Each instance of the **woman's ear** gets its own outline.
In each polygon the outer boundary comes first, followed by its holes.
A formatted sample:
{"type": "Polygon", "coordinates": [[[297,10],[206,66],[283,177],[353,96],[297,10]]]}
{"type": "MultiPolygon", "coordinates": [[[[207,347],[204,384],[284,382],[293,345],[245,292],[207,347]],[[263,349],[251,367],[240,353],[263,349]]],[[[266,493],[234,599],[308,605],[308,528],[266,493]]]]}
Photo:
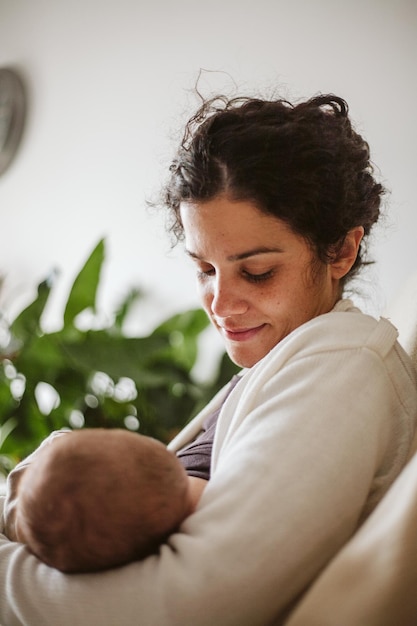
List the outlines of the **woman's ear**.
{"type": "Polygon", "coordinates": [[[361,241],[364,234],[364,228],[361,226],[357,226],[348,232],[344,240],[342,245],[335,255],[334,259],[330,262],[332,278],[336,279],[341,279],[347,274],[353,265],[356,259],[361,241]]]}

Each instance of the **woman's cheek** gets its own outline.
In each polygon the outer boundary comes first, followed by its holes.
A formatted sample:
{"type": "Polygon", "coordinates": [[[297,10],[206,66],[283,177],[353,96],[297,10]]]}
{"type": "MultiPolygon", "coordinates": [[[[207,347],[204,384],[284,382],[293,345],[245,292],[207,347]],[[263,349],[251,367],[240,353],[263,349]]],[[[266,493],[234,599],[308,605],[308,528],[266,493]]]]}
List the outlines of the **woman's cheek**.
{"type": "Polygon", "coordinates": [[[209,316],[211,316],[211,306],[213,299],[213,295],[207,283],[201,284],[199,281],[198,286],[198,295],[203,307],[206,311],[209,316]]]}

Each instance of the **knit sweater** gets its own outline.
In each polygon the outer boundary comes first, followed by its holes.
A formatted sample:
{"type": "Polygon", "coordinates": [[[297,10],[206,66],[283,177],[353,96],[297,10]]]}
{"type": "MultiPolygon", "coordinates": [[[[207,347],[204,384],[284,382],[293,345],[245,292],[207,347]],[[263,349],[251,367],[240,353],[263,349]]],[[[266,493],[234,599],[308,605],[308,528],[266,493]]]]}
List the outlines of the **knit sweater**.
{"type": "MultiPolygon", "coordinates": [[[[115,570],[93,575],[65,575],[38,562],[24,547],[0,537],[0,625],[5,626],[138,626],[263,626],[282,623],[287,610],[371,512],[406,463],[417,419],[417,378],[408,358],[396,341],[397,331],[386,319],[376,320],[355,310],[349,301],[340,301],[332,312],[319,316],[292,332],[255,366],[242,374],[242,380],[229,394],[220,411],[213,448],[212,475],[197,509],[160,550],[159,554],[115,570]]],[[[208,413],[221,405],[227,387],[169,445],[174,451],[194,438],[208,413]]]]}

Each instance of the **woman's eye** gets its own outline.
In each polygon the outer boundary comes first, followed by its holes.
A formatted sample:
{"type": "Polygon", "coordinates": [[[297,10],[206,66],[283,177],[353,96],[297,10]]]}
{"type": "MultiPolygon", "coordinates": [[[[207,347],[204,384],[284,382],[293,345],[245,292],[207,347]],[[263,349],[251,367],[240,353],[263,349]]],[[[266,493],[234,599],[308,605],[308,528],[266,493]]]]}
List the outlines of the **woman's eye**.
{"type": "Polygon", "coordinates": [[[209,266],[205,267],[203,267],[197,268],[197,277],[200,281],[204,279],[215,274],[215,271],[213,267],[209,266]]]}
{"type": "Polygon", "coordinates": [[[250,282],[255,283],[261,283],[266,281],[272,277],[274,273],[272,269],[265,272],[256,274],[257,273],[253,273],[246,271],[244,271],[244,275],[246,279],[250,282]]]}
{"type": "MultiPolygon", "coordinates": [[[[274,273],[274,269],[259,273],[251,272],[247,270],[241,269],[241,276],[247,281],[251,283],[261,283],[266,281],[272,277],[274,273]]],[[[200,266],[197,266],[197,277],[199,281],[203,281],[210,277],[215,276],[216,270],[213,266],[209,265],[204,265],[200,266]]]]}

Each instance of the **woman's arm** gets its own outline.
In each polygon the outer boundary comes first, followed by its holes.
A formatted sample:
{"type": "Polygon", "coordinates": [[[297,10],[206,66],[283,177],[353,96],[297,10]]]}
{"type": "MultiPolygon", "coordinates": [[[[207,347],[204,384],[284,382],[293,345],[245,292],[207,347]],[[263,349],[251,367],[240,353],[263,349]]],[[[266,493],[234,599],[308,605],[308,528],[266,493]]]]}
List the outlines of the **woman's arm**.
{"type": "Polygon", "coordinates": [[[18,494],[20,481],[28,465],[35,461],[39,451],[45,447],[50,445],[60,436],[66,435],[71,431],[65,430],[59,430],[51,433],[36,450],[16,466],[9,474],[7,480],[7,484],[6,497],[4,503],[4,512],[2,516],[3,527],[1,531],[12,541],[17,541],[16,515],[18,503],[18,494]]]}

